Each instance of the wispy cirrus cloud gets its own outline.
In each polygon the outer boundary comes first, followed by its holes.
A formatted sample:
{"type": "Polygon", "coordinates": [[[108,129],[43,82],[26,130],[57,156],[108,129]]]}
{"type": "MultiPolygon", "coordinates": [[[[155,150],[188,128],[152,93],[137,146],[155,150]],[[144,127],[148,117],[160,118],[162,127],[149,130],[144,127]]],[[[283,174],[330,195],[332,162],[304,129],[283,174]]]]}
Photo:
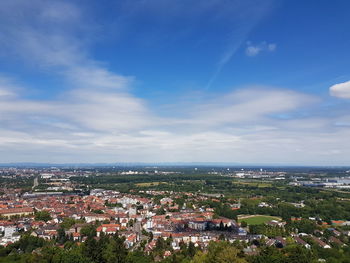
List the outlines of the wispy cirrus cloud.
{"type": "MultiPolygon", "coordinates": [[[[19,54],[25,63],[32,64],[44,70],[50,74],[59,76],[63,81],[65,88],[54,98],[50,100],[28,100],[14,91],[14,84],[4,77],[0,78],[1,102],[0,109],[1,113],[0,120],[11,129],[18,132],[27,132],[32,135],[41,130],[50,134],[56,129],[59,131],[68,130],[70,134],[82,134],[81,131],[108,132],[125,132],[138,127],[149,125],[152,117],[146,117],[150,114],[143,101],[131,95],[128,90],[132,82],[132,78],[111,72],[99,62],[89,57],[84,39],[85,31],[89,29],[87,23],[76,23],[84,21],[84,15],[77,6],[69,2],[51,3],[39,0],[35,0],[27,7],[25,1],[6,1],[0,8],[2,16],[0,28],[4,29],[3,39],[8,43],[2,46],[6,52],[19,54]],[[9,10],[25,8],[27,12],[19,15],[15,21],[9,10]],[[81,29],[81,24],[85,24],[85,28],[81,29]],[[33,14],[42,14],[37,17],[33,14]]],[[[60,138],[64,135],[56,133],[60,138]]],[[[26,90],[26,86],[21,89],[26,90]]]]}
{"type": "Polygon", "coordinates": [[[258,3],[254,1],[250,2],[251,1],[244,2],[244,4],[233,1],[236,5],[235,10],[237,12],[235,16],[233,16],[236,20],[232,25],[231,33],[227,39],[228,44],[222,53],[220,58],[216,66],[216,68],[207,85],[207,89],[209,89],[213,83],[227,63],[229,63],[238,50],[245,42],[249,34],[257,25],[260,21],[270,13],[273,8],[275,1],[266,1],[258,3]],[[249,5],[248,9],[245,4],[249,5]]]}

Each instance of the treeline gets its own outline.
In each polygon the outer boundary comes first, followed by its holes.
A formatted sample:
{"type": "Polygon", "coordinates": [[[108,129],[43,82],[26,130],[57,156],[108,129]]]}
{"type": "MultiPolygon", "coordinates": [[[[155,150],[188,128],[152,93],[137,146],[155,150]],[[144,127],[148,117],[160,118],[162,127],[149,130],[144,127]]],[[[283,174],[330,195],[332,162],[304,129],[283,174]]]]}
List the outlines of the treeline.
{"type": "Polygon", "coordinates": [[[289,221],[291,217],[300,217],[304,218],[315,217],[319,218],[323,221],[331,223],[331,220],[350,220],[350,202],[345,202],[335,198],[325,199],[314,199],[304,201],[305,207],[301,208],[295,207],[294,205],[284,202],[280,202],[272,207],[259,207],[256,201],[244,200],[242,201],[242,205],[239,211],[242,214],[261,214],[275,216],[280,216],[284,221],[289,221]]]}
{"type": "Polygon", "coordinates": [[[285,237],[290,236],[291,233],[301,233],[312,234],[317,230],[322,230],[321,226],[319,225],[314,221],[306,219],[290,222],[284,227],[269,225],[267,224],[249,225],[249,232],[252,234],[263,235],[272,238],[279,236],[285,237]]]}
{"type": "Polygon", "coordinates": [[[206,207],[210,207],[214,209],[216,215],[226,217],[232,219],[237,219],[237,215],[242,214],[250,214],[252,215],[257,214],[282,217],[281,218],[285,221],[289,222],[292,217],[303,218],[315,218],[316,220],[326,222],[330,224],[332,220],[350,220],[350,202],[348,201],[333,197],[325,199],[314,196],[313,198],[305,199],[303,208],[296,207],[292,204],[276,198],[277,197],[251,198],[240,199],[241,205],[240,209],[236,210],[232,210],[230,206],[231,202],[236,202],[239,200],[233,201],[227,197],[222,197],[218,199],[218,201],[209,200],[203,201],[199,201],[198,205],[206,207]],[[264,201],[273,207],[259,207],[259,204],[264,201]]]}
{"type": "Polygon", "coordinates": [[[151,174],[153,175],[145,174],[140,174],[136,175],[118,175],[100,176],[78,177],[71,177],[70,180],[80,183],[91,185],[104,184],[128,183],[134,183],[157,182],[171,182],[178,181],[205,180],[210,179],[214,180],[218,180],[223,178],[221,176],[205,174],[175,174],[165,175],[151,174]]]}
{"type": "Polygon", "coordinates": [[[169,263],[197,263],[202,262],[213,263],[236,262],[247,262],[240,249],[227,242],[211,242],[207,250],[203,251],[190,242],[188,246],[181,242],[179,251],[174,252],[171,245],[172,238],[165,240],[161,238],[157,239],[155,248],[148,254],[143,252],[144,244],[138,249],[131,251],[125,247],[124,238],[117,235],[109,236],[103,235],[98,239],[93,236],[89,236],[84,243],[80,244],[71,241],[67,241],[61,246],[56,245],[54,241],[47,241],[43,239],[28,235],[24,235],[19,241],[6,247],[0,247],[0,263],[13,263],[17,262],[30,263],[150,263],[154,262],[169,263]]]}
{"type": "Polygon", "coordinates": [[[249,228],[249,233],[254,234],[264,235],[270,238],[273,237],[280,236],[284,237],[288,235],[289,235],[289,231],[288,231],[283,227],[273,226],[264,224],[260,224],[258,225],[250,225],[249,228]]]}
{"type": "Polygon", "coordinates": [[[311,249],[307,249],[296,244],[287,238],[287,246],[283,248],[278,248],[274,246],[268,247],[263,239],[249,244],[243,244],[238,242],[230,243],[226,241],[210,242],[207,248],[203,250],[190,242],[188,246],[181,242],[179,250],[173,251],[171,244],[173,239],[169,238],[166,240],[158,238],[154,249],[148,253],[143,252],[145,246],[150,240],[141,241],[140,247],[128,250],[125,246],[125,239],[117,235],[109,236],[102,235],[98,240],[93,234],[89,235],[85,242],[79,243],[68,240],[63,244],[56,243],[56,240],[48,241],[25,233],[19,241],[6,247],[0,247],[0,262],[3,263],[151,263],[155,262],[164,263],[269,263],[314,263],[319,262],[342,263],[350,263],[350,248],[333,246],[331,249],[324,249],[315,244],[313,244],[311,249]],[[248,245],[255,245],[250,247],[247,248],[248,245]]]}
{"type": "Polygon", "coordinates": [[[19,177],[9,178],[0,177],[0,187],[9,188],[21,188],[22,191],[20,192],[24,192],[30,190],[33,185],[33,177],[21,177],[17,176],[19,177]]]}
{"type": "Polygon", "coordinates": [[[29,235],[25,235],[17,242],[6,247],[0,248],[0,262],[15,262],[40,263],[115,263],[152,262],[150,258],[142,252],[129,252],[126,248],[124,244],[125,239],[117,235],[111,236],[106,236],[102,235],[98,240],[93,236],[89,236],[84,243],[80,245],[72,241],[67,241],[61,246],[56,245],[55,240],[51,241],[47,241],[41,238],[34,237],[29,235]]]}

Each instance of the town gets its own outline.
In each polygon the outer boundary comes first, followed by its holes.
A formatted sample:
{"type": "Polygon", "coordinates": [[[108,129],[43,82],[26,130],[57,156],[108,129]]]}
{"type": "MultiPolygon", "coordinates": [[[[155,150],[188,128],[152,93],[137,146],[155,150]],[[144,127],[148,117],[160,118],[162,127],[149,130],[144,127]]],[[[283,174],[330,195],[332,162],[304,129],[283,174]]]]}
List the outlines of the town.
{"type": "MultiPolygon", "coordinates": [[[[253,262],[265,255],[267,249],[273,248],[277,254],[289,249],[301,249],[301,255],[310,255],[317,260],[327,258],[327,251],[348,251],[350,236],[350,192],[333,190],[294,184],[296,178],[309,178],[328,177],[331,172],[335,177],[341,174],[346,176],[349,171],[319,171],[302,176],[300,171],[265,171],[254,167],[247,172],[238,171],[231,173],[231,169],[200,167],[155,167],[135,167],[131,170],[124,167],[67,168],[47,167],[45,168],[2,168],[0,172],[2,181],[0,205],[0,229],[3,234],[0,240],[0,244],[4,249],[16,247],[26,238],[36,238],[59,247],[69,242],[81,247],[93,240],[97,241],[106,236],[118,236],[129,253],[139,252],[153,260],[160,261],[175,258],[186,249],[191,247],[193,252],[186,256],[195,258],[199,251],[209,251],[212,244],[223,242],[235,245],[242,259],[253,262]],[[326,196],[331,197],[331,201],[327,201],[326,196]],[[338,207],[330,208],[335,203],[338,207]],[[313,207],[316,203],[320,208],[313,207]],[[279,187],[284,189],[278,192],[279,187]],[[320,211],[323,206],[326,210],[320,211]]],[[[33,247],[32,255],[38,253],[33,247]]]]}

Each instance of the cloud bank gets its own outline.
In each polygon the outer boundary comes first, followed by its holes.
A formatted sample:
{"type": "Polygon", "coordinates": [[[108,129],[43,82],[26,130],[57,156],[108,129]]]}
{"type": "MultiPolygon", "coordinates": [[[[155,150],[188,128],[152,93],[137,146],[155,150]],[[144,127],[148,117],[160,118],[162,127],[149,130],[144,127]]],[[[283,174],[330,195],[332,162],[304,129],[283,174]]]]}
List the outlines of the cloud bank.
{"type": "MultiPolygon", "coordinates": [[[[98,27],[88,19],[86,12],[72,1],[51,2],[39,0],[28,1],[13,0],[2,2],[0,6],[1,56],[17,57],[20,62],[60,80],[61,88],[49,97],[37,98],[28,95],[32,87],[25,85],[20,76],[8,76],[4,73],[0,74],[0,163],[9,162],[192,162],[219,162],[275,164],[346,164],[350,155],[350,142],[343,140],[350,137],[349,121],[347,114],[335,112],[331,117],[315,114],[320,107],[322,100],[314,96],[277,87],[256,86],[232,87],[232,91],[225,94],[210,93],[189,104],[180,101],[171,107],[164,101],[165,108],[163,112],[154,111],[147,100],[131,92],[137,76],[126,76],[110,70],[108,66],[92,57],[89,48],[93,41],[90,37],[98,27]],[[19,12],[13,15],[12,10],[20,10],[25,8],[26,12],[19,12]]],[[[263,51],[271,52],[277,47],[272,44],[264,43],[256,46],[251,44],[249,54],[253,56],[263,51]]],[[[347,82],[330,90],[338,97],[346,97],[347,82]]],[[[223,66],[234,54],[229,52],[223,66]]]]}

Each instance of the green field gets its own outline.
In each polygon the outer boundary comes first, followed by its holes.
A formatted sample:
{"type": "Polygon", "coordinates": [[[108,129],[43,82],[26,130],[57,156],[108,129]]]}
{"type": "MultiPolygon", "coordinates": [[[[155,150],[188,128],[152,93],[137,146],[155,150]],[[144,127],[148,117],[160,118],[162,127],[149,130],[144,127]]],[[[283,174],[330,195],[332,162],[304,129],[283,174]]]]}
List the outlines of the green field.
{"type": "Polygon", "coordinates": [[[165,182],[146,182],[144,183],[136,183],[135,185],[139,187],[143,187],[156,186],[162,184],[168,184],[165,182]]]}
{"type": "Polygon", "coordinates": [[[258,215],[254,215],[252,216],[239,216],[238,218],[238,222],[242,222],[243,221],[247,222],[248,225],[252,225],[263,224],[268,222],[272,220],[282,221],[281,220],[281,218],[273,216],[258,215]]]}
{"type": "Polygon", "coordinates": [[[245,186],[256,187],[261,188],[272,187],[272,184],[268,182],[257,182],[251,181],[253,182],[247,181],[233,181],[232,183],[235,185],[240,185],[245,186]]]}

